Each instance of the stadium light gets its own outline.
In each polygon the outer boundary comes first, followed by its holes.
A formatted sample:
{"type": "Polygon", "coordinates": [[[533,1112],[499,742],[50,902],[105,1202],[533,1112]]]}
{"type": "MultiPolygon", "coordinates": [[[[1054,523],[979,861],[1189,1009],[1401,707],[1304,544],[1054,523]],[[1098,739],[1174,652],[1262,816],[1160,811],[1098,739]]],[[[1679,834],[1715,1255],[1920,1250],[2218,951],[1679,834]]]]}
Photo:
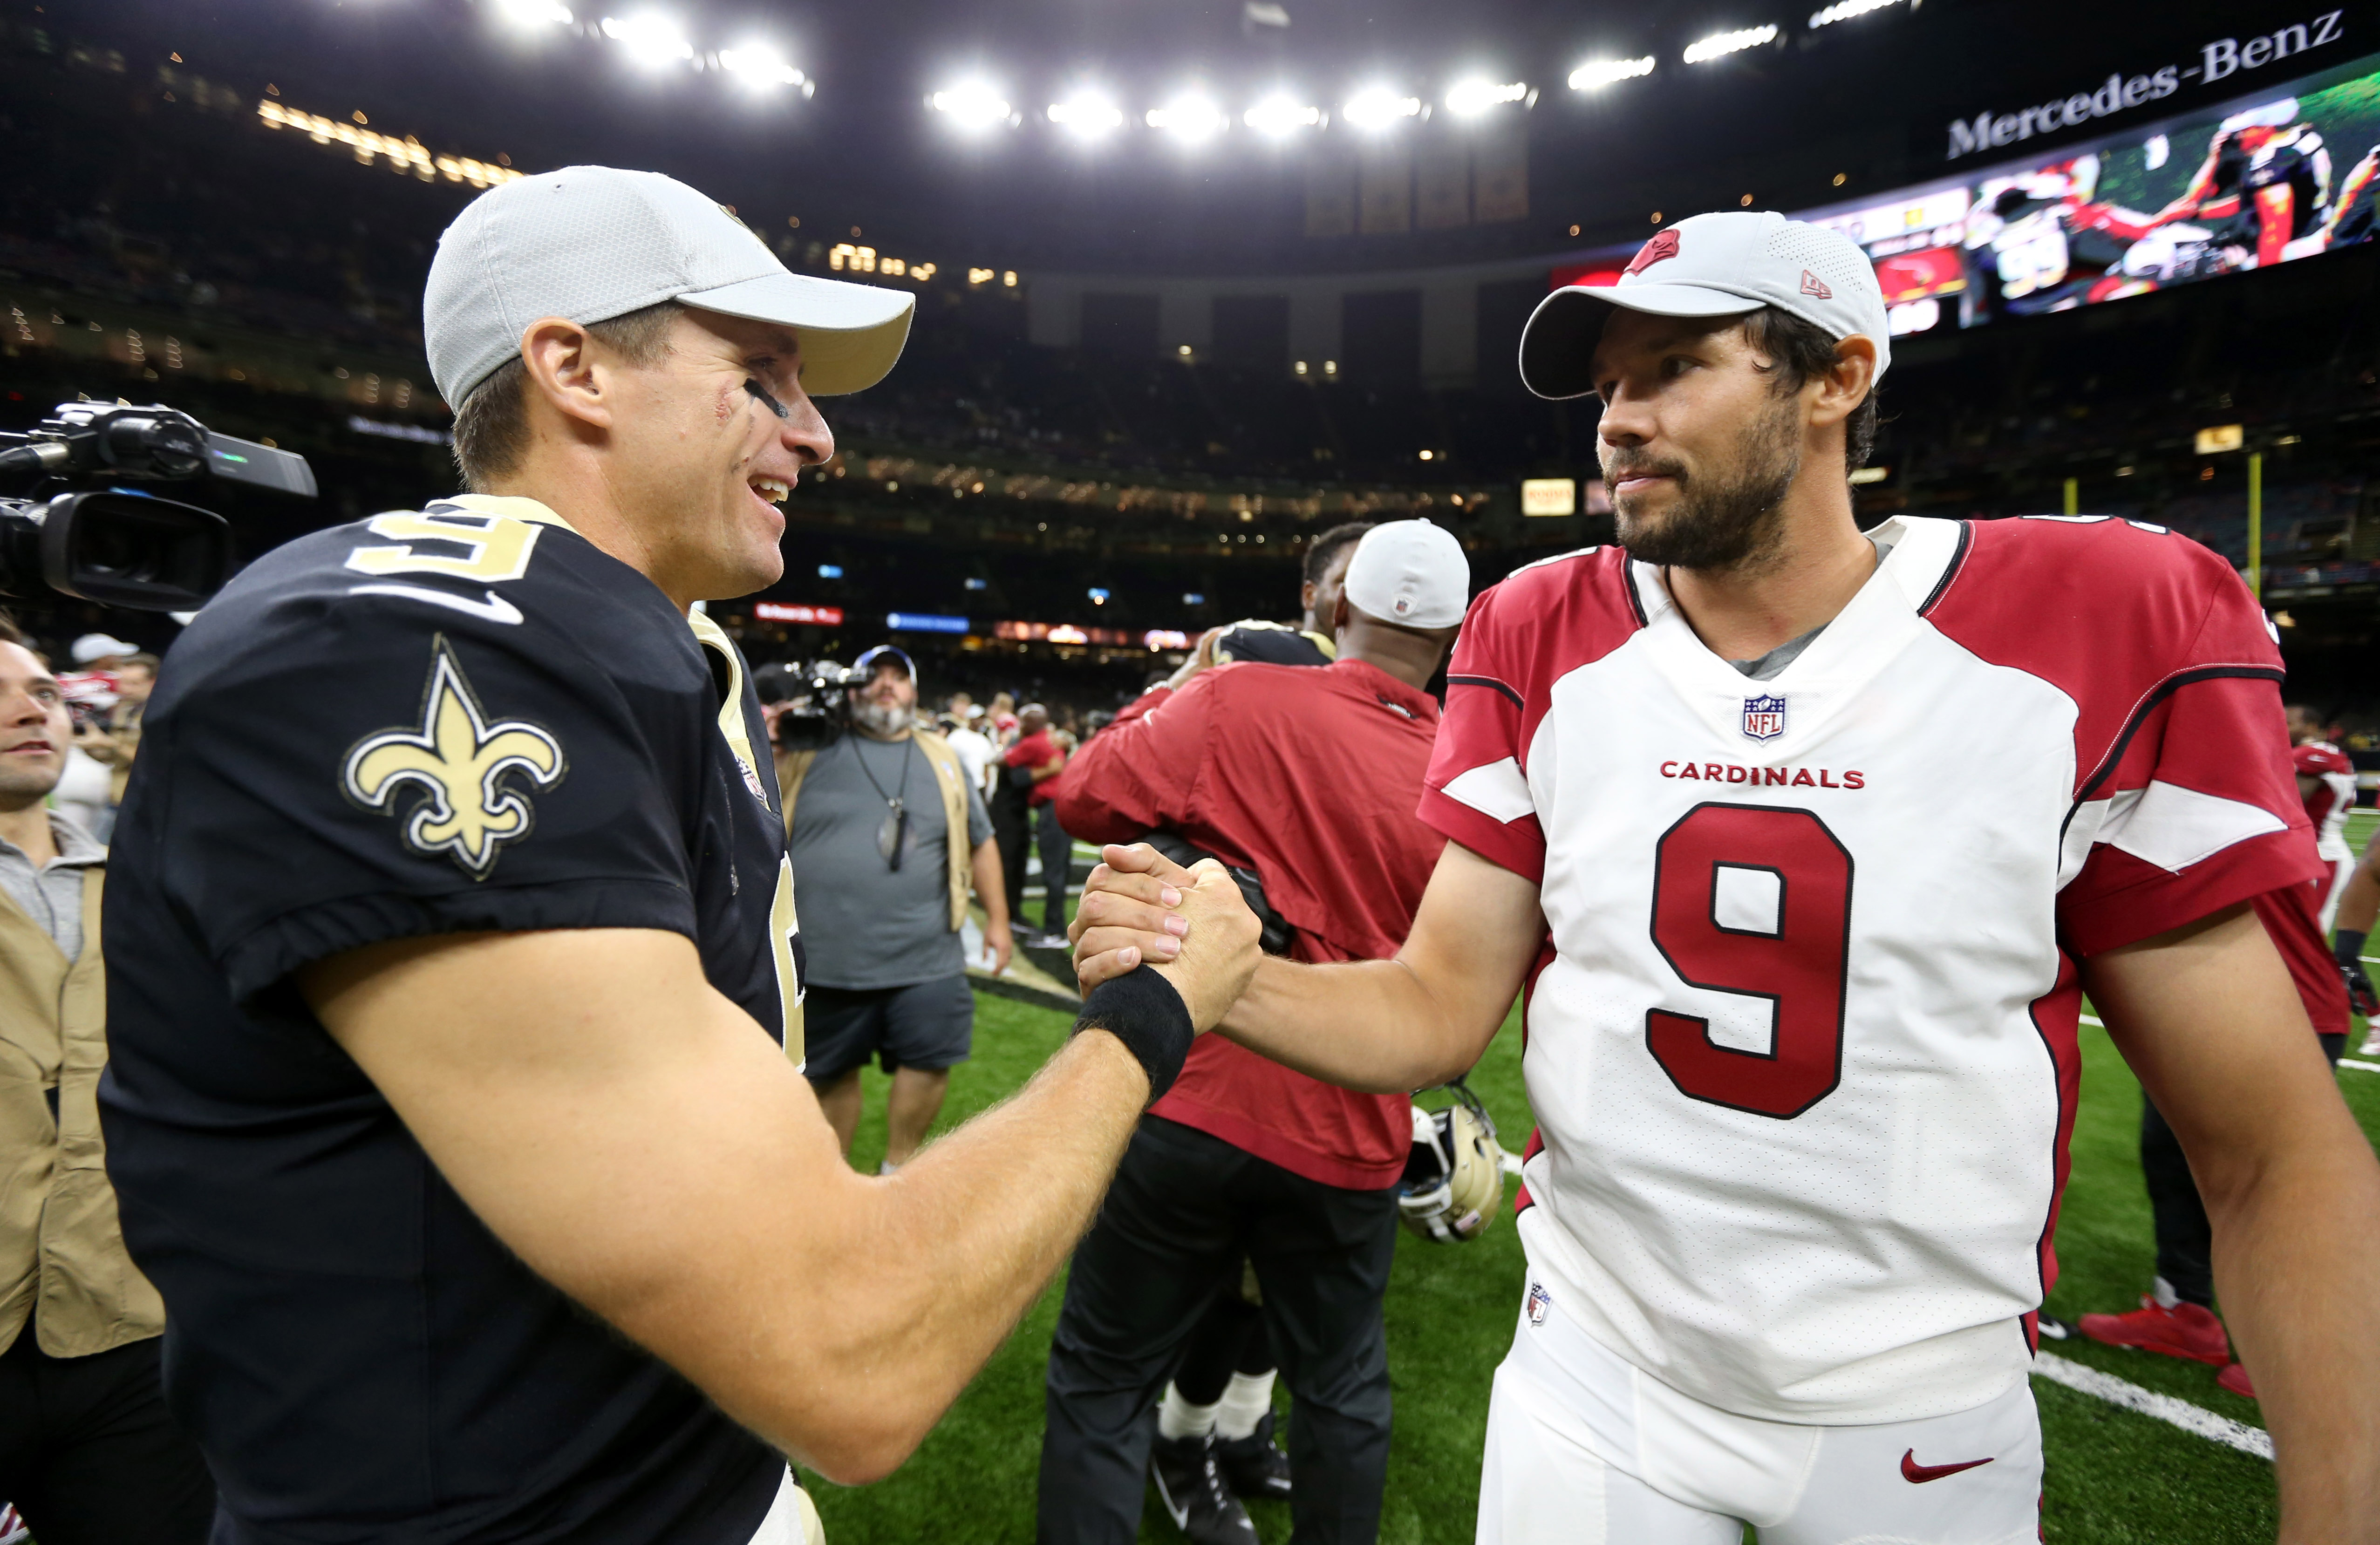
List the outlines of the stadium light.
{"type": "Polygon", "coordinates": [[[1417,98],[1402,96],[1385,87],[1374,87],[1360,91],[1344,103],[1340,115],[1344,121],[1360,128],[1378,129],[1389,127],[1400,119],[1418,116],[1422,105],[1417,98]]]}
{"type": "Polygon", "coordinates": [[[1000,124],[1014,123],[1015,116],[1010,103],[990,85],[979,81],[968,81],[932,93],[928,99],[929,107],[952,118],[955,125],[969,131],[979,131],[1000,124]]]}
{"type": "Polygon", "coordinates": [[[1124,115],[1111,101],[1097,91],[1084,91],[1047,106],[1048,119],[1080,139],[1087,140],[1100,138],[1123,126],[1124,115]]]}
{"type": "Polygon", "coordinates": [[[1164,106],[1151,109],[1145,115],[1148,127],[1167,132],[1186,142],[1202,142],[1227,129],[1230,123],[1229,116],[1211,101],[1201,95],[1191,93],[1177,98],[1164,106]]]}
{"type": "Polygon", "coordinates": [[[1574,91],[1597,90],[1619,80],[1642,77],[1651,74],[1657,63],[1653,55],[1647,55],[1635,58],[1591,60],[1581,65],[1568,76],[1567,85],[1574,91]]]}
{"type": "Polygon", "coordinates": [[[1703,63],[1738,52],[1766,45],[1778,38],[1779,29],[1773,24],[1707,36],[1688,46],[1682,54],[1683,62],[1690,64],[1703,63]]]}
{"type": "Polygon", "coordinates": [[[633,63],[649,67],[692,60],[694,50],[674,21],[659,12],[644,11],[624,18],[604,17],[600,24],[602,33],[625,47],[633,63]]]}
{"type": "Polygon", "coordinates": [[[751,42],[739,48],[721,50],[718,56],[720,67],[755,89],[785,86],[800,88],[806,96],[814,94],[815,85],[798,69],[788,64],[777,51],[763,43],[751,42]]]}
{"type": "Polygon", "coordinates": [[[1900,0],[1840,0],[1810,15],[1808,28],[1815,30],[1859,17],[1895,4],[1900,0]]]}
{"type": "Polygon", "coordinates": [[[1461,81],[1449,89],[1443,101],[1448,111],[1460,116],[1475,116],[1500,104],[1524,102],[1529,93],[1525,82],[1497,83],[1483,78],[1474,77],[1461,81]]]}
{"type": "Polygon", "coordinates": [[[1276,93],[1260,100],[1243,115],[1243,122],[1250,128],[1269,138],[1279,139],[1286,137],[1301,128],[1318,127],[1323,117],[1318,106],[1300,103],[1286,94],[1276,93]]]}
{"type": "Polygon", "coordinates": [[[576,21],[572,12],[555,0],[496,0],[494,7],[500,18],[511,25],[526,29],[548,25],[569,26],[576,21]]]}

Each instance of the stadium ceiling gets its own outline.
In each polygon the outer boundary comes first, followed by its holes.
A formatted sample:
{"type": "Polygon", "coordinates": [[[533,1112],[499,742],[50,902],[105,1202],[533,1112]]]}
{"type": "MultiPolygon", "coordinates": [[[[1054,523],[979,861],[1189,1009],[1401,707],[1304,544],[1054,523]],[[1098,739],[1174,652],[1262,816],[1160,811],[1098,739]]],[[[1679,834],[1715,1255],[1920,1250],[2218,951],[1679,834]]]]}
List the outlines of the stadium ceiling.
{"type": "Polygon", "coordinates": [[[2243,0],[2196,7],[2082,6],[2035,0],[1711,0],[1630,6],[1530,0],[882,0],[866,6],[810,0],[261,0],[203,12],[181,0],[131,0],[72,16],[137,62],[168,54],[254,95],[270,80],[317,112],[353,112],[443,153],[507,156],[517,168],[597,161],[669,170],[728,201],[799,218],[807,234],[968,249],[1002,264],[1076,269],[1256,270],[1397,267],[1527,254],[1645,230],[1649,211],[1800,206],[1919,180],[1943,167],[1942,123],[2196,54],[2204,43],[2310,18],[2293,0],[2243,0]],[[1351,242],[1310,241],[1299,216],[1313,161],[1441,141],[1455,134],[1525,139],[1525,218],[1351,242]]]}

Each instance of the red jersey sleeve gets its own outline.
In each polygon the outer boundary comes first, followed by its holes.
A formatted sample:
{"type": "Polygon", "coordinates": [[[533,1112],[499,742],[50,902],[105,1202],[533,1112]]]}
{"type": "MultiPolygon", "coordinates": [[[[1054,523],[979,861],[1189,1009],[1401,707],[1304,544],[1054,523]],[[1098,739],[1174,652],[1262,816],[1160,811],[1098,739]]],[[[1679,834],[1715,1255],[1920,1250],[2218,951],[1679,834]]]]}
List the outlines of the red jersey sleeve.
{"type": "Polygon", "coordinates": [[[1206,752],[1216,684],[1225,667],[1202,673],[1179,690],[1160,689],[1147,695],[1080,748],[1057,779],[1053,800],[1062,828],[1079,839],[1099,844],[1132,842],[1154,828],[1178,826],[1186,817],[1206,752]]]}
{"type": "Polygon", "coordinates": [[[2060,931],[2073,954],[2088,955],[2165,932],[2268,891],[2303,882],[2322,871],[2296,787],[2278,688],[2281,663],[2254,597],[2221,560],[2191,543],[2187,581],[2206,598],[2194,634],[2157,663],[2162,671],[2144,686],[2121,719],[2121,728],[2083,780],[2065,836],[2068,863],[2081,865],[2058,897],[2060,931]]]}
{"type": "Polygon", "coordinates": [[[1527,617],[1500,615],[1500,600],[1508,592],[1509,582],[1481,593],[1470,609],[1449,666],[1447,699],[1417,814],[1451,840],[1533,882],[1543,881],[1546,843],[1525,775],[1526,738],[1534,719],[1526,711],[1532,638],[1527,617]]]}

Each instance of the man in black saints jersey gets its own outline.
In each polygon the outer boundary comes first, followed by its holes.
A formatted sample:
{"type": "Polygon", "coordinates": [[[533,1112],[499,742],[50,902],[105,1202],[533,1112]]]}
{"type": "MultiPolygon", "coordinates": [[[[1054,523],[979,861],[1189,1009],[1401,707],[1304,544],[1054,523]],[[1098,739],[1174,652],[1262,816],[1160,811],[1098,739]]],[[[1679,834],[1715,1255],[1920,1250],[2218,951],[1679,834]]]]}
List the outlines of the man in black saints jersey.
{"type": "Polygon", "coordinates": [[[472,203],[443,237],[424,303],[427,344],[471,493],[314,534],[262,556],[199,616],[163,673],[118,832],[105,926],[141,945],[110,963],[112,1069],[101,1099],[126,1237],[167,1304],[166,1393],[221,1484],[216,1542],[792,1542],[817,1537],[785,1455],[842,1481],[880,1477],[906,1455],[1029,1304],[1088,1221],[1137,1117],[1256,960],[1220,868],[1188,894],[1197,943],[1163,947],[1159,991],[1089,1002],[1081,1028],[1025,1092],[882,1180],[850,1172],[800,1070],[801,943],[766,732],[739,654],[698,603],[762,589],[782,574],[780,498],[833,447],[811,396],[862,389],[890,369],[907,332],[911,297],[791,274],[722,207],[661,176],[581,166],[503,185],[472,203]]]}

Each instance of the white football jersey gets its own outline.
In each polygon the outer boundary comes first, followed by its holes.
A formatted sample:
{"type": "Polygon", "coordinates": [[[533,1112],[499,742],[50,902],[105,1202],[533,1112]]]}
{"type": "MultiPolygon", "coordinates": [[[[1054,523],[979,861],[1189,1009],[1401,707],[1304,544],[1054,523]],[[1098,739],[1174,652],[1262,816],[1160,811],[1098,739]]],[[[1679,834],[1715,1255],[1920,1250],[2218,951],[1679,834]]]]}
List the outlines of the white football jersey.
{"type": "Polygon", "coordinates": [[[2346,822],[2355,806],[2359,783],[2350,759],[2336,746],[2324,741],[2295,746],[2292,754],[2293,770],[2301,776],[2317,779],[2315,790],[2302,799],[2306,812],[2316,833],[2319,856],[2330,863],[2351,862],[2356,856],[2345,834],[2346,822]]]}
{"type": "Polygon", "coordinates": [[[1679,1391],[1737,1414],[1815,1425],[1913,1420],[1984,1405],[2025,1377],[2033,1312],[2055,1276],[2052,1238],[2077,1081],[2078,958],[2155,934],[2320,871],[2289,768],[2277,651],[2252,595],[2219,556],[2187,538],[2122,521],[1900,519],[1882,531],[1891,549],[1845,610],[1773,680],[1750,680],[1701,643],[1671,602],[1658,569],[1599,548],[1527,566],[1475,601],[1458,646],[1421,813],[1451,839],[1539,883],[1549,936],[1526,1002],[1525,1083],[1540,1126],[1524,1168],[1522,1227],[1533,1267],[1605,1344],[1679,1391]]]}

